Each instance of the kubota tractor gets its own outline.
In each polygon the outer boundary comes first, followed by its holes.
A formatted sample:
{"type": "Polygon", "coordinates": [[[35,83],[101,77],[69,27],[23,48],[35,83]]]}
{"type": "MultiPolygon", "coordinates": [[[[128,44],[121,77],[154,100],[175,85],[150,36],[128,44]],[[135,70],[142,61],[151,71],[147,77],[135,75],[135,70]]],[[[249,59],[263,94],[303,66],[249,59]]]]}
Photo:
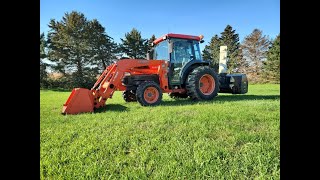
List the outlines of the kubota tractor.
{"type": "MultiPolygon", "coordinates": [[[[203,40],[203,35],[197,36],[177,34],[167,34],[152,42],[153,49],[147,53],[147,59],[123,59],[107,67],[90,90],[82,88],[75,88],[63,106],[62,114],[74,114],[86,112],[92,112],[96,109],[105,106],[108,98],[112,98],[114,91],[123,91],[123,97],[126,102],[137,101],[143,106],[154,106],[161,103],[163,93],[168,93],[171,98],[189,98],[193,100],[211,100],[220,92],[238,94],[243,94],[247,92],[248,88],[248,82],[245,74],[226,74],[225,62],[221,61],[221,53],[220,56],[221,69],[218,75],[210,66],[210,61],[202,60],[199,45],[203,40]],[[153,60],[150,60],[150,52],[153,52],[153,60]]],[[[222,59],[226,60],[226,53],[222,59]]]]}

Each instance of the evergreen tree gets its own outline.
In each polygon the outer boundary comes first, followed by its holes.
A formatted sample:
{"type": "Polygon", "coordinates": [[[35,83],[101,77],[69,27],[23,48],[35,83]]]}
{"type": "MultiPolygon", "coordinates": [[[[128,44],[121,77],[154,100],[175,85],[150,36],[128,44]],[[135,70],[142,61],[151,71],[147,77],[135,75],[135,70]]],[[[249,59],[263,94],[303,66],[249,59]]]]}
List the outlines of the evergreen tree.
{"type": "Polygon", "coordinates": [[[74,86],[83,86],[84,78],[84,67],[90,65],[90,60],[89,37],[89,30],[88,21],[84,14],[77,12],[73,11],[73,12],[65,14],[61,21],[56,21],[52,18],[49,24],[50,30],[48,34],[49,44],[49,59],[57,63],[56,70],[64,74],[71,71],[75,71],[75,75],[77,78],[74,86]]]}
{"type": "Polygon", "coordinates": [[[122,42],[121,48],[122,52],[126,53],[130,58],[137,59],[141,59],[146,58],[146,55],[148,47],[148,40],[141,37],[141,34],[137,29],[133,28],[129,33],[125,33],[125,37],[124,39],[120,38],[122,42]]]}
{"type": "Polygon", "coordinates": [[[265,62],[263,67],[266,77],[267,78],[276,82],[280,82],[280,33],[272,43],[271,47],[268,52],[267,55],[267,59],[265,62]]]}
{"type": "Polygon", "coordinates": [[[40,60],[46,58],[46,56],[45,49],[47,44],[44,36],[44,33],[41,33],[40,36],[40,60]]]}
{"type": "Polygon", "coordinates": [[[211,60],[211,55],[210,42],[207,46],[206,44],[205,47],[202,52],[202,59],[207,60],[211,60]]]}
{"type": "Polygon", "coordinates": [[[214,71],[218,71],[219,66],[220,50],[221,41],[218,35],[214,35],[208,45],[207,44],[202,52],[203,58],[205,60],[210,60],[212,63],[212,67],[216,70],[214,71]]]}
{"type": "Polygon", "coordinates": [[[113,38],[112,38],[105,33],[105,28],[95,19],[90,22],[89,23],[90,29],[89,27],[90,33],[90,37],[89,35],[90,41],[91,51],[92,63],[98,66],[98,68],[104,70],[109,65],[113,63],[112,59],[115,59],[115,54],[117,51],[117,45],[113,40],[113,38]]]}
{"type": "Polygon", "coordinates": [[[148,41],[148,49],[150,52],[150,59],[153,59],[153,55],[152,44],[153,41],[157,39],[156,38],[154,34],[152,36],[148,41]]]}
{"type": "Polygon", "coordinates": [[[40,87],[43,87],[45,82],[46,82],[47,74],[46,70],[47,66],[47,65],[44,61],[43,63],[43,59],[47,57],[45,50],[45,49],[47,45],[44,35],[44,33],[41,33],[40,36],[40,87]]]}
{"type": "Polygon", "coordinates": [[[148,48],[150,49],[153,47],[151,45],[154,40],[156,40],[156,38],[154,34],[152,36],[148,41],[148,48]]]}
{"type": "Polygon", "coordinates": [[[268,48],[269,48],[270,42],[266,36],[262,35],[262,31],[258,29],[254,29],[252,33],[245,37],[245,38],[241,46],[243,57],[248,64],[249,68],[248,67],[249,72],[253,73],[253,74],[257,75],[261,74],[262,68],[262,62],[266,60],[268,48]]]}
{"type": "Polygon", "coordinates": [[[97,20],[88,21],[83,13],[73,11],[70,13],[65,13],[64,17],[59,21],[51,20],[49,24],[50,30],[48,34],[48,39],[49,47],[48,58],[58,64],[53,68],[62,73],[68,78],[71,74],[73,86],[78,87],[85,87],[90,88],[94,82],[98,72],[97,66],[104,69],[110,62],[115,45],[110,37],[106,35],[105,30],[97,20]]]}
{"type": "Polygon", "coordinates": [[[220,37],[221,42],[220,46],[227,46],[227,64],[228,72],[238,71],[237,70],[241,60],[239,55],[240,51],[239,49],[240,45],[239,40],[239,35],[236,33],[235,32],[230,25],[227,25],[223,32],[221,34],[221,39],[220,37]]]}

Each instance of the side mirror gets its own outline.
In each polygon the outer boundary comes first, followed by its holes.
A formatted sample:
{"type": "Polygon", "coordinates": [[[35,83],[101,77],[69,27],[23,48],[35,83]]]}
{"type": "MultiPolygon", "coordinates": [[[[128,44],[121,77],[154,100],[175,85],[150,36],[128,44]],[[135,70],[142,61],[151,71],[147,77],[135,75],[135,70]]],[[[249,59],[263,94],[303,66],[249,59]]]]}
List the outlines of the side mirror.
{"type": "Polygon", "coordinates": [[[200,43],[203,43],[204,41],[205,40],[200,40],[200,43]]]}

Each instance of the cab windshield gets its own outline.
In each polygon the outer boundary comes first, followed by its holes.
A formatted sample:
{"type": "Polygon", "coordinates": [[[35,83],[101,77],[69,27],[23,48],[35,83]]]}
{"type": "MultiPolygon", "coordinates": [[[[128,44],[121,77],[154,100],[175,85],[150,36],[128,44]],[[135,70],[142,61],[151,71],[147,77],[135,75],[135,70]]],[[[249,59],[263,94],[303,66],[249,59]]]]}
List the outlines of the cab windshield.
{"type": "Polygon", "coordinates": [[[153,52],[153,59],[156,60],[165,60],[169,61],[169,54],[168,45],[168,41],[163,41],[161,42],[154,47],[153,52]]]}

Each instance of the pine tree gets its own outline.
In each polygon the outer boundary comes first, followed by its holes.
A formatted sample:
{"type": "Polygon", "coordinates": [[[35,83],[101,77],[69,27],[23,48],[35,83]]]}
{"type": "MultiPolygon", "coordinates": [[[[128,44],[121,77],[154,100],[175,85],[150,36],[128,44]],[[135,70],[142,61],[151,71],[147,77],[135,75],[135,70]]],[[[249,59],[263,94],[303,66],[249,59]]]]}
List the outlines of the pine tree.
{"type": "Polygon", "coordinates": [[[56,21],[52,18],[49,24],[50,30],[48,34],[49,44],[49,59],[58,64],[55,69],[64,74],[68,73],[73,72],[75,77],[74,85],[82,87],[84,86],[84,68],[90,65],[90,58],[89,39],[88,37],[90,33],[87,18],[81,13],[73,11],[73,12],[65,14],[61,21],[56,21]]]}
{"type": "Polygon", "coordinates": [[[202,59],[207,60],[211,61],[209,60],[211,60],[211,55],[210,42],[207,46],[206,44],[205,47],[202,52],[202,59]]]}
{"type": "Polygon", "coordinates": [[[151,45],[154,40],[156,40],[156,38],[154,34],[152,36],[148,41],[148,48],[151,49],[152,47],[152,45],[151,45]]]}
{"type": "Polygon", "coordinates": [[[262,34],[262,31],[258,29],[254,29],[252,33],[245,37],[245,38],[241,46],[243,57],[248,64],[249,65],[248,72],[258,76],[261,74],[263,61],[265,61],[267,56],[267,52],[270,44],[270,42],[266,36],[262,34]]]}
{"type": "Polygon", "coordinates": [[[52,19],[49,24],[50,32],[49,30],[48,37],[49,47],[48,58],[57,64],[54,69],[62,73],[68,78],[71,74],[73,86],[78,87],[85,87],[90,88],[94,82],[99,70],[93,65],[104,68],[109,64],[112,57],[113,50],[115,45],[110,37],[105,32],[105,28],[95,19],[91,21],[87,20],[83,13],[73,11],[70,13],[66,13],[59,22],[52,19]]]}
{"type": "Polygon", "coordinates": [[[280,82],[280,33],[273,42],[267,54],[267,59],[264,64],[263,67],[264,72],[266,76],[269,80],[272,80],[278,83],[280,82]]]}
{"type": "Polygon", "coordinates": [[[103,70],[109,65],[113,63],[112,59],[115,59],[115,54],[117,51],[117,45],[113,40],[113,38],[107,35],[105,31],[105,28],[95,19],[90,22],[89,23],[90,29],[89,27],[90,33],[90,37],[89,35],[90,41],[91,51],[92,63],[98,66],[99,69],[103,70]]]}
{"type": "Polygon", "coordinates": [[[219,66],[220,50],[221,41],[218,35],[214,35],[209,43],[209,45],[206,45],[202,53],[203,55],[203,59],[206,60],[210,60],[212,64],[212,67],[216,70],[214,71],[218,71],[219,66]]]}
{"type": "Polygon", "coordinates": [[[46,69],[48,65],[46,64],[48,63],[43,62],[43,59],[47,57],[45,50],[45,49],[47,45],[44,35],[44,33],[41,33],[40,36],[40,87],[43,87],[46,81],[47,75],[46,69]]]}
{"type": "Polygon", "coordinates": [[[122,42],[121,47],[122,52],[126,53],[130,58],[137,59],[141,59],[146,58],[146,55],[148,47],[148,40],[141,37],[141,34],[137,29],[133,28],[129,33],[125,33],[125,37],[124,39],[120,38],[122,42]]]}
{"type": "Polygon", "coordinates": [[[154,34],[152,36],[148,41],[148,51],[150,51],[149,55],[150,53],[150,59],[153,59],[153,55],[152,44],[153,41],[157,39],[156,38],[154,34]]]}
{"type": "Polygon", "coordinates": [[[240,50],[239,49],[240,45],[239,40],[239,35],[236,33],[235,32],[230,25],[227,25],[223,32],[221,34],[221,39],[220,37],[221,42],[220,46],[227,46],[227,62],[228,72],[238,71],[237,70],[240,63],[241,59],[239,59],[240,55],[239,57],[240,50]]]}
{"type": "Polygon", "coordinates": [[[45,38],[44,33],[41,33],[40,36],[40,60],[46,58],[45,47],[46,49],[47,44],[45,38]]]}

